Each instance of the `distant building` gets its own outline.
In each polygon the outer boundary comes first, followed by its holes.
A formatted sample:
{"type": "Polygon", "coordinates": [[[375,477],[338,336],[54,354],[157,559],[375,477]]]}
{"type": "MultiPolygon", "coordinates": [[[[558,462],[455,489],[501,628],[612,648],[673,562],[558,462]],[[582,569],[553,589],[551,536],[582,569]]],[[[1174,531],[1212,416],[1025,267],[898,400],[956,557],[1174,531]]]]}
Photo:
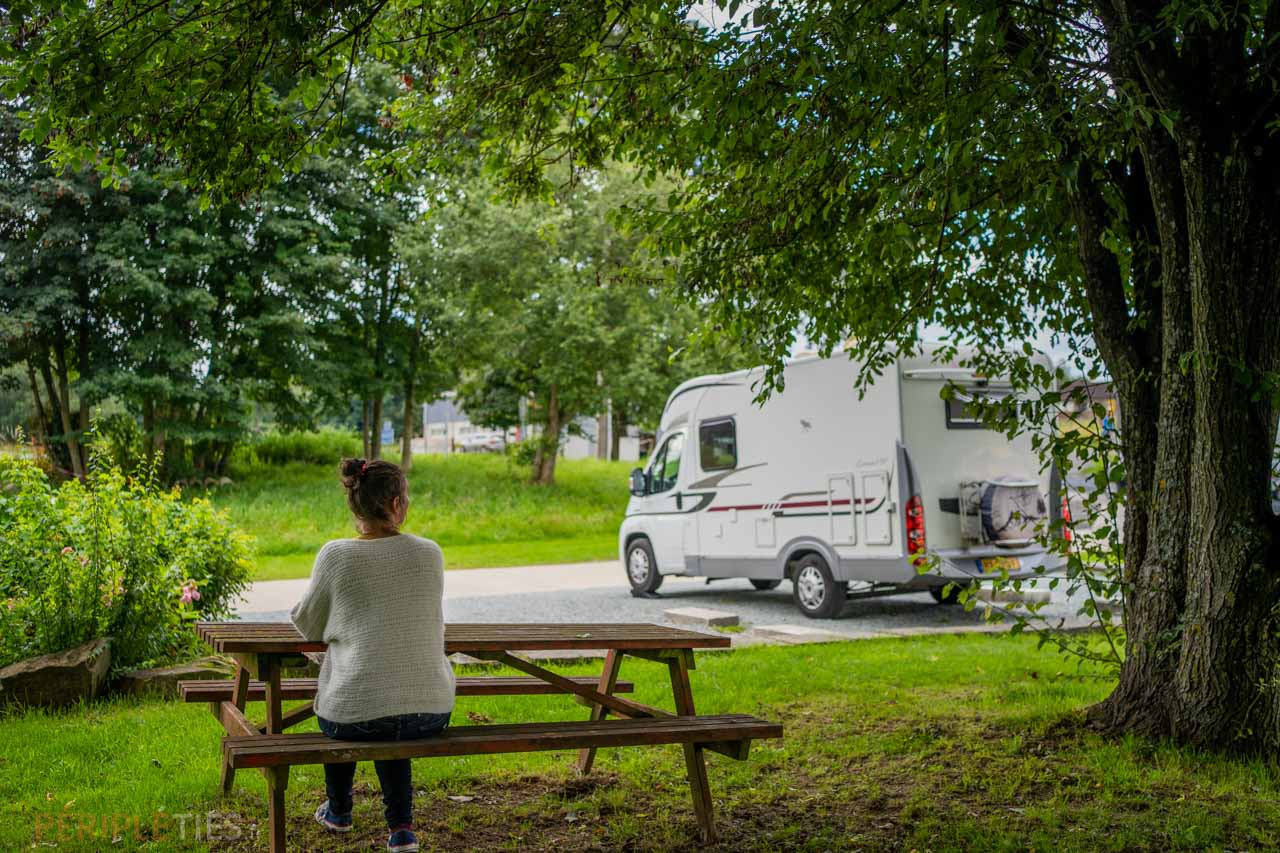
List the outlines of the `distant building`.
{"type": "MultiPolygon", "coordinates": [[[[464,410],[457,404],[455,392],[447,392],[437,400],[423,405],[423,437],[414,440],[414,452],[433,454],[446,454],[465,451],[476,444],[476,438],[502,432],[479,425],[472,424],[464,410]]],[[[601,422],[605,424],[605,442],[611,442],[607,418],[584,416],[575,421],[576,434],[567,431],[561,442],[559,455],[569,459],[600,457],[599,435],[601,422]]],[[[635,462],[640,458],[642,435],[634,428],[629,428],[619,441],[619,459],[635,462]]],[[[503,437],[507,444],[519,441],[522,437],[520,428],[508,429],[503,437]]],[[[527,432],[536,433],[538,427],[531,427],[527,432]]],[[[610,449],[606,443],[605,454],[610,449]]]]}

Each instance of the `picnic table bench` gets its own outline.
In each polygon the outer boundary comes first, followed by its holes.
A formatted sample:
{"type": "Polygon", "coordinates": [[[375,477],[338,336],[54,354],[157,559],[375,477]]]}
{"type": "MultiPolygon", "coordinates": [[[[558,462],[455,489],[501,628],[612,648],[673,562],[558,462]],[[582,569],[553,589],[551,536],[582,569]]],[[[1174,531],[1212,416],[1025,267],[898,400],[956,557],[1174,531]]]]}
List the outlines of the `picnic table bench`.
{"type": "Polygon", "coordinates": [[[195,630],[206,643],[237,660],[234,680],[179,682],[184,701],[206,702],[224,728],[221,789],[230,792],[236,769],[259,769],[267,779],[270,849],[275,853],[285,851],[285,793],[290,765],[553,750],[578,750],[578,770],[589,773],[598,748],[674,744],[682,745],[694,809],[702,838],[710,843],[715,837],[711,799],[704,758],[706,750],[744,761],[752,740],[782,737],[782,725],[742,714],[696,715],[689,676],[695,649],[728,648],[730,638],[648,624],[447,624],[444,650],[502,664],[526,675],[458,677],[456,695],[570,695],[591,709],[588,719],[580,721],[454,726],[431,738],[407,741],[339,741],[317,733],[288,733],[284,731],[314,715],[312,701],[285,712],[281,703],[287,700],[315,700],[316,678],[282,678],[282,670],[325,648],[325,643],[304,639],[290,623],[198,622],[195,630]],[[634,683],[619,680],[620,666],[625,655],[666,665],[671,681],[675,712],[639,703],[617,694],[634,692],[634,683]],[[606,651],[603,669],[598,677],[566,677],[512,653],[557,650],[606,651]],[[248,701],[265,703],[264,723],[251,723],[244,711],[248,701]]]}

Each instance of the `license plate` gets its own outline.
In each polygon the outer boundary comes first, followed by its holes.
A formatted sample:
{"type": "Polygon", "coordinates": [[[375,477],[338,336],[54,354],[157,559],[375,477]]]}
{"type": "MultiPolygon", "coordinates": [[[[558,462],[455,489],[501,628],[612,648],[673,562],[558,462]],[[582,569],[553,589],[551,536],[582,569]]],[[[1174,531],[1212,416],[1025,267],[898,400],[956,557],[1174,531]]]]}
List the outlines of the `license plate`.
{"type": "Polygon", "coordinates": [[[1014,571],[1020,569],[1020,559],[1015,557],[993,557],[979,560],[980,570],[985,573],[991,573],[1005,571],[1014,571]]]}

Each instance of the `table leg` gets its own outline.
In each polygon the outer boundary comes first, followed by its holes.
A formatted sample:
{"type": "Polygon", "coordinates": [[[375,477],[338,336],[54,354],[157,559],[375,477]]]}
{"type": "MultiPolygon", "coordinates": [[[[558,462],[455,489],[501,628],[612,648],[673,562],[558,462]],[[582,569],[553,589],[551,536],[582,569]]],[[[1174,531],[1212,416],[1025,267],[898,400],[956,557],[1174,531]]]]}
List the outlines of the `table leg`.
{"type": "Polygon", "coordinates": [[[269,848],[272,853],[285,853],[286,848],[285,844],[286,834],[285,792],[288,784],[289,766],[264,768],[268,786],[269,836],[269,848]]]}
{"type": "MultiPolygon", "coordinates": [[[[619,650],[608,650],[604,666],[598,684],[599,692],[609,695],[613,694],[618,678],[623,652],[619,650]]],[[[589,774],[592,768],[596,752],[596,748],[585,748],[579,751],[578,764],[579,772],[584,775],[589,774]]],[[[592,704],[589,720],[594,721],[601,720],[609,712],[604,706],[597,704],[592,704]]]]}
{"type": "MultiPolygon", "coordinates": [[[[247,696],[250,678],[250,672],[241,664],[237,669],[236,680],[232,702],[243,713],[247,700],[247,696]]],[[[222,760],[221,777],[221,786],[223,794],[229,794],[233,788],[235,771],[225,753],[222,760]]]]}
{"type": "MultiPolygon", "coordinates": [[[[716,840],[710,791],[705,762],[703,747],[696,744],[683,745],[694,810],[699,824],[703,842],[712,843],[716,840]]],[[[688,672],[689,668],[686,653],[668,660],[668,664],[677,714],[681,716],[696,716],[688,672]]]]}
{"type": "Polygon", "coordinates": [[[265,734],[277,734],[283,732],[283,716],[281,692],[281,669],[279,660],[270,655],[259,655],[259,662],[260,675],[265,685],[265,699],[266,711],[265,734]]]}

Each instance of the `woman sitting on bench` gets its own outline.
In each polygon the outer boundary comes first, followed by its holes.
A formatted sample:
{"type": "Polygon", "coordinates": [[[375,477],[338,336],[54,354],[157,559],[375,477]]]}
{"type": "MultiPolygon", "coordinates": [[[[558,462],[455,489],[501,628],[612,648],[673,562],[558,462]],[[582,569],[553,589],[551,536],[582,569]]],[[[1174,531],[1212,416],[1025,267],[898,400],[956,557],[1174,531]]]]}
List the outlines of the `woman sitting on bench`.
{"type": "MultiPolygon", "coordinates": [[[[436,542],[399,532],[408,510],[408,482],[400,468],[389,462],[346,459],[341,464],[341,477],[360,536],[324,544],[316,558],[308,590],[291,614],[293,623],[306,638],[327,642],[328,648],[319,676],[314,707],[321,732],[334,739],[376,741],[415,739],[436,735],[447,726],[454,705],[455,679],[444,650],[443,555],[436,542]]],[[[413,827],[410,759],[374,761],[381,788],[389,834],[387,850],[397,853],[419,850],[413,827]]],[[[316,809],[315,819],[334,832],[352,830],[352,788],[356,763],[324,764],[327,800],[316,809]]]]}

